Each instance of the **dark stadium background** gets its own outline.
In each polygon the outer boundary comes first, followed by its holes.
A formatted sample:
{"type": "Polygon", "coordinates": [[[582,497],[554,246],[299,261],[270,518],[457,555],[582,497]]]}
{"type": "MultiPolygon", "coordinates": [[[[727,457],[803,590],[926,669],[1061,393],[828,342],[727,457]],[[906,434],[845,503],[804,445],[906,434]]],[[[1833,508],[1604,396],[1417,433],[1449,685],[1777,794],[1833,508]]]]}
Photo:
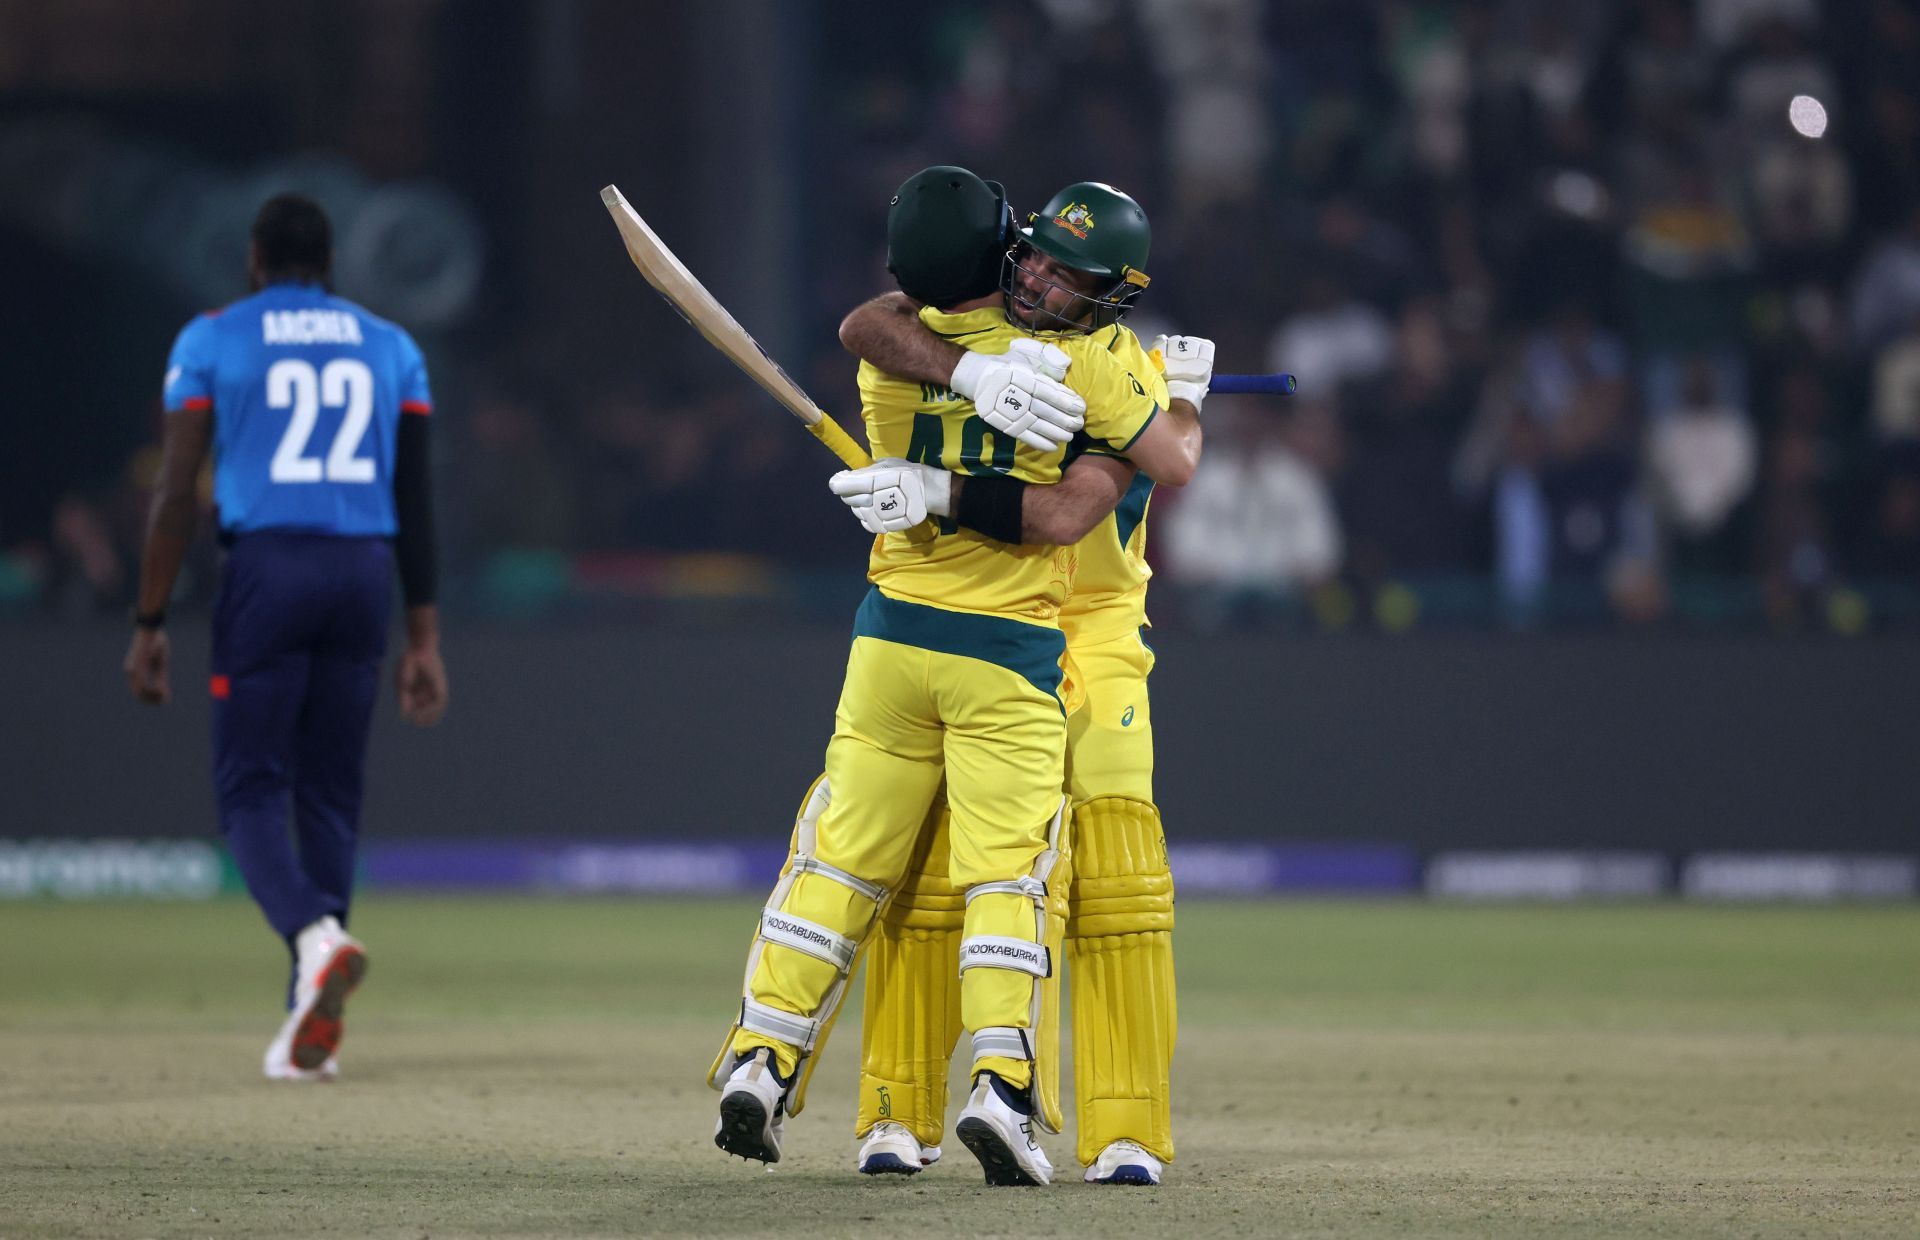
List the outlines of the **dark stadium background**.
{"type": "MultiPolygon", "coordinates": [[[[547,859],[487,872],[554,884],[553,850],[587,842],[639,846],[585,884],[647,886],[682,845],[777,845],[826,738],[865,543],[823,485],[831,460],[650,293],[623,256],[596,194],[611,181],[825,407],[854,424],[853,365],[833,339],[839,315],[886,284],[879,240],[889,190],[922,164],[954,161],[1003,180],[1023,207],[1082,177],[1133,191],[1154,220],[1153,285],[1137,326],[1215,337],[1224,370],[1297,370],[1299,397],[1208,401],[1208,458],[1221,508],[1169,494],[1153,510],[1158,788],[1194,888],[1258,860],[1260,887],[1590,893],[1913,895],[1920,605],[1920,18],[1896,0],[1204,4],[454,3],[8,0],[0,9],[0,337],[9,342],[0,447],[0,890],[119,889],[158,854],[90,851],[81,840],[212,840],[201,674],[213,548],[205,542],[175,613],[180,701],[163,714],[135,708],[118,678],[167,345],[189,315],[239,293],[246,221],[267,192],[292,185],[319,195],[341,224],[341,290],[412,327],[434,373],[453,712],[438,733],[375,732],[369,843],[505,841],[547,859]],[[1820,138],[1790,126],[1796,95],[1819,101],[1820,138]]],[[[758,852],[687,883],[758,882],[758,852]]]]}

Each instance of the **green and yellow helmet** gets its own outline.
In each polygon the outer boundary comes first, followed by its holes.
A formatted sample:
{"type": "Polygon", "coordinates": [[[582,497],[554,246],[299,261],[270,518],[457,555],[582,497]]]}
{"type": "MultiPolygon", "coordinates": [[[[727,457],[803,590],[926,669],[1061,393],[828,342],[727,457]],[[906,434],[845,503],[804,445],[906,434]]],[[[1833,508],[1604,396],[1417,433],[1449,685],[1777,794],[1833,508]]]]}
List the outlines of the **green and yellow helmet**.
{"type": "Polygon", "coordinates": [[[1150,228],[1145,212],[1131,196],[1105,183],[1078,182],[1061,189],[1018,233],[1019,244],[1009,256],[1002,282],[1010,315],[1027,326],[1047,330],[1095,330],[1120,320],[1150,281],[1144,269],[1150,246],[1150,228]],[[1062,309],[1048,311],[1021,289],[1023,273],[1029,282],[1066,288],[1035,276],[1021,262],[1025,249],[1042,253],[1058,263],[1095,279],[1097,291],[1067,290],[1073,296],[1062,309]]]}
{"type": "Polygon", "coordinates": [[[1003,258],[1013,242],[1013,215],[1003,187],[958,166],[934,166],[919,171],[902,184],[891,199],[887,219],[887,268],[905,294],[919,301],[941,308],[991,294],[999,285],[1003,258]]]}

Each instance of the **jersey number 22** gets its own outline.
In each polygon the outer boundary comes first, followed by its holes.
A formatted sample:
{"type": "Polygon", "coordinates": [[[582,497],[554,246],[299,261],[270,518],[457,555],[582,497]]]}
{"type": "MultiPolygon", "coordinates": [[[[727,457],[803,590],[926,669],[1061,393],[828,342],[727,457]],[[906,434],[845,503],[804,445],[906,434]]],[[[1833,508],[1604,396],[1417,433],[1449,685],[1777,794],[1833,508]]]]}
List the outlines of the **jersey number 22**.
{"type": "Polygon", "coordinates": [[[266,375],[268,407],[292,410],[289,423],[270,464],[270,479],[276,483],[307,483],[325,481],[343,483],[371,483],[376,477],[376,461],[355,455],[372,419],[373,376],[367,364],[355,358],[335,358],[317,372],[309,361],[287,358],[273,363],[266,375]],[[344,408],[344,416],[325,459],[304,455],[322,404],[330,408],[344,408]]]}

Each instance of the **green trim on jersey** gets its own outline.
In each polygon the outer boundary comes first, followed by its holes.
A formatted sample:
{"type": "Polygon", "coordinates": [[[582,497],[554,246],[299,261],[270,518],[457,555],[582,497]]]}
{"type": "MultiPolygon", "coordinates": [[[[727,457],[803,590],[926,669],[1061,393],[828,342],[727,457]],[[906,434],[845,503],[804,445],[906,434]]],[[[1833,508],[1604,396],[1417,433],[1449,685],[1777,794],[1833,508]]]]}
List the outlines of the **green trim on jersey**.
{"type": "Polygon", "coordinates": [[[1113,513],[1119,544],[1125,549],[1140,523],[1144,520],[1154,484],[1153,480],[1142,473],[1136,473],[1135,477],[1113,513]]]}
{"type": "Polygon", "coordinates": [[[1121,447],[1120,452],[1123,454],[1132,447],[1151,425],[1160,412],[1160,405],[1156,402],[1151,413],[1136,433],[1121,447]]]}

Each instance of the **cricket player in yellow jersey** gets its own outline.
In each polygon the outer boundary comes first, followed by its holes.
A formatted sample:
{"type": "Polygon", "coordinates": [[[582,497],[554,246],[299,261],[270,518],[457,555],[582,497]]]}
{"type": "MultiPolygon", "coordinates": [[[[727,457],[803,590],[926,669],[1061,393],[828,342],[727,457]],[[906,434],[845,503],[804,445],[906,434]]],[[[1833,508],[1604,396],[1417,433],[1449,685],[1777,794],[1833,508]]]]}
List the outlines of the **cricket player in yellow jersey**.
{"type": "MultiPolygon", "coordinates": [[[[1170,1067],[1175,1025],[1171,948],[1172,886],[1152,788],[1151,716],[1146,684],[1153,657],[1140,638],[1149,570],[1144,560],[1145,514],[1153,483],[1096,445],[1070,465],[1058,487],[1026,489],[1019,520],[998,532],[1013,541],[1075,542],[1072,591],[1060,614],[1071,672],[1087,701],[1071,718],[1068,765],[1075,856],[1068,927],[1078,1088],[1079,1154],[1089,1181],[1111,1184],[1155,1184],[1171,1156],[1170,1067]]],[[[960,930],[957,895],[944,879],[945,828],[937,810],[916,852],[912,874],[893,900],[869,953],[859,1118],[862,1172],[911,1174],[938,1158],[945,1108],[947,1066],[958,1031],[951,981],[960,930]]],[[[1009,312],[1036,322],[1043,259],[1082,270],[1108,257],[1084,244],[1100,227],[1094,186],[1064,189],[1026,232],[1019,261],[1010,271],[1009,312]]],[[[906,298],[888,294],[853,312],[841,329],[849,349],[889,371],[937,382],[968,361],[955,346],[915,323],[906,298]]],[[[1161,337],[1165,376],[1126,327],[1110,322],[1091,333],[1165,404],[1169,388],[1197,410],[1211,376],[1212,343],[1195,337],[1161,337]]],[[[858,494],[848,480],[864,470],[836,476],[836,491],[858,494]]]]}
{"type": "MultiPolygon", "coordinates": [[[[871,929],[907,871],[920,831],[944,779],[950,815],[948,879],[963,898],[959,992],[961,1024],[973,1036],[972,1093],[955,1131],[980,1160],[990,1184],[1045,1184],[1051,1172],[1031,1130],[1060,1128],[1047,980],[1053,977],[1065,901],[1048,898],[1064,870],[1065,641],[1057,620],[1071,574],[1071,552],[1051,545],[1011,545],[976,531],[987,518],[969,508],[967,482],[1008,477],[1033,486],[1058,482],[1068,448],[1039,427],[1032,397],[1041,386],[1006,363],[975,368],[968,386],[974,395],[897,378],[863,364],[859,380],[868,440],[881,468],[868,476],[862,521],[877,533],[867,574],[874,587],[859,610],[824,776],[802,805],[790,860],[764,912],[750,952],[741,1010],[709,1078],[722,1093],[716,1145],[747,1158],[778,1160],[784,1114],[801,1110],[811,1062],[871,929]]],[[[1199,451],[1199,422],[1190,407],[1165,408],[1091,337],[1061,338],[1073,379],[1055,403],[1083,403],[1086,441],[1125,455],[1147,476],[1178,485],[1191,476],[1199,451]]],[[[1007,320],[996,293],[922,311],[926,326],[979,354],[998,355],[1033,343],[1007,320]]],[[[955,168],[904,186],[891,216],[943,210],[985,184],[955,168]]],[[[1131,269],[1118,273],[1101,300],[1117,308],[1146,285],[1145,274],[1131,269]]],[[[1145,214],[1125,198],[1144,234],[1145,214]]]]}

